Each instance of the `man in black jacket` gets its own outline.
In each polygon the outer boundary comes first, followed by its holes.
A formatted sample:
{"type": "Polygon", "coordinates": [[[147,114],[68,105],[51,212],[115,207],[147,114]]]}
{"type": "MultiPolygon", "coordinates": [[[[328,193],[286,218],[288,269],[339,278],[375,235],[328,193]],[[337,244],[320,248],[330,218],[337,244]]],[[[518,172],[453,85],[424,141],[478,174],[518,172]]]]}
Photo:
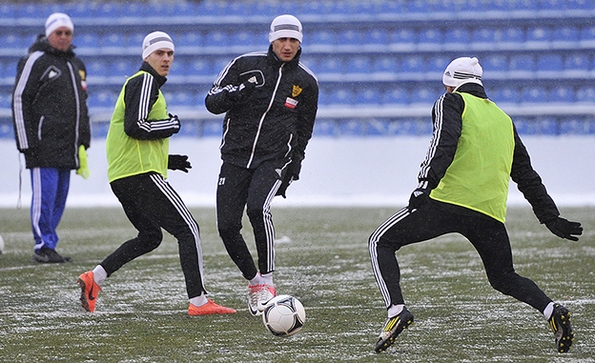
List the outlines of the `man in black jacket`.
{"type": "Polygon", "coordinates": [[[90,145],[90,125],[87,106],[86,71],[84,64],[74,53],[72,43],[74,26],[69,16],[62,13],[55,13],[49,16],[45,24],[45,35],[40,34],[34,44],[30,47],[28,55],[19,61],[12,105],[14,128],[18,150],[25,155],[26,167],[30,169],[32,190],[31,219],[33,233],[35,241],[33,260],[42,263],[62,263],[72,260],[57,253],[56,248],[59,239],[56,230],[64,210],[69,188],[71,170],[80,168],[80,158],[86,158],[86,150],[90,145]]]}
{"type": "Polygon", "coordinates": [[[298,180],[307,144],[312,134],[318,103],[318,81],[312,72],[299,61],[301,52],[302,26],[298,19],[290,15],[282,15],[275,18],[271,24],[269,36],[270,45],[268,51],[244,54],[232,60],[219,74],[205,100],[207,109],[214,114],[225,113],[221,150],[222,164],[219,176],[217,192],[217,220],[219,233],[230,256],[249,283],[248,306],[253,315],[259,315],[265,302],[276,295],[272,274],[275,268],[274,233],[270,204],[275,195],[285,196],[286,189],[292,181],[298,180]],[[241,234],[243,211],[245,207],[253,229],[258,255],[258,269],[241,234]]]}
{"type": "Polygon", "coordinates": [[[533,307],[544,315],[554,332],[558,352],[567,352],[571,347],[574,334],[570,322],[570,313],[567,308],[552,301],[532,280],[518,275],[514,270],[510,242],[505,226],[506,203],[510,178],[514,181],[532,207],[539,221],[557,236],[576,241],[582,232],[581,224],[562,219],[554,202],[547,192],[538,174],[532,167],[528,153],[519,136],[510,117],[487,98],[481,80],[482,70],[477,58],[462,57],[452,61],[444,71],[443,82],[447,91],[435,102],[432,113],[434,129],[431,143],[418,175],[419,184],[410,197],[409,204],[378,227],[369,240],[369,250],[377,283],[385,301],[388,316],[375,347],[376,352],[384,351],[392,345],[399,334],[413,322],[413,316],[405,306],[400,284],[400,269],[394,253],[403,246],[423,241],[448,233],[457,232],[466,237],[478,252],[483,262],[489,282],[493,288],[533,307]]]}

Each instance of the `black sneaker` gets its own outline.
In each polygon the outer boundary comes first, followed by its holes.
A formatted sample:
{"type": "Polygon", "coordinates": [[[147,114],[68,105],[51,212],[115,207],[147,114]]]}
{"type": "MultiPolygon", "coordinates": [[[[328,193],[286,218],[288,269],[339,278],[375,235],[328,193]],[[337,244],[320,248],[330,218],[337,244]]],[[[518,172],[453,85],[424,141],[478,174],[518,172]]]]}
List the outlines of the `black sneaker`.
{"type": "Polygon", "coordinates": [[[72,258],[67,256],[63,256],[53,249],[46,248],[42,248],[34,254],[33,257],[33,262],[44,263],[60,263],[71,262],[72,258]]]}
{"type": "Polygon", "coordinates": [[[567,308],[555,303],[553,312],[549,320],[550,326],[555,336],[556,343],[558,352],[563,353],[568,352],[572,345],[574,337],[574,333],[571,324],[571,315],[567,308]]]}
{"type": "Polygon", "coordinates": [[[408,328],[408,326],[412,324],[414,319],[413,314],[409,312],[405,307],[401,313],[391,318],[387,319],[379,336],[379,338],[375,346],[375,351],[378,353],[386,350],[393,344],[397,337],[403,330],[408,328]]]}

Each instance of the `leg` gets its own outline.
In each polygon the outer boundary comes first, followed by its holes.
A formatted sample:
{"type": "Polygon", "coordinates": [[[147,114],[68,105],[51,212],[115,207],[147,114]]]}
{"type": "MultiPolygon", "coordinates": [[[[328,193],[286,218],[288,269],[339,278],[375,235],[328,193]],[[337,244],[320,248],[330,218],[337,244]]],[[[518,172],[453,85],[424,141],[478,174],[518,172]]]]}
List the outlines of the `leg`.
{"type": "Polygon", "coordinates": [[[54,168],[32,168],[31,173],[32,196],[31,209],[31,220],[33,233],[35,241],[35,251],[37,252],[42,248],[56,249],[56,234],[54,226],[53,228],[54,219],[53,215],[58,185],[58,170],[54,168]]]}
{"type": "Polygon", "coordinates": [[[235,166],[224,162],[221,168],[219,176],[219,181],[217,189],[217,225],[219,234],[228,253],[231,258],[238,267],[244,277],[249,280],[256,276],[257,270],[247,245],[240,232],[242,228],[242,218],[248,195],[248,188],[252,175],[252,171],[247,169],[235,166]]]}
{"type": "Polygon", "coordinates": [[[433,201],[413,213],[409,212],[407,208],[403,208],[378,227],[369,238],[369,251],[376,280],[387,307],[394,305],[404,304],[404,299],[402,295],[400,284],[400,271],[395,252],[405,245],[423,241],[454,231],[449,222],[449,215],[436,207],[433,201]]]}
{"type": "Polygon", "coordinates": [[[162,235],[161,228],[153,221],[146,217],[141,205],[139,202],[148,196],[142,184],[142,178],[149,178],[146,174],[117,180],[111,183],[112,190],[120,202],[126,215],[135,228],[138,230],[138,236],[125,242],[115,251],[104,259],[101,264],[109,276],[118,270],[126,263],[157,248],[160,244],[162,240],[162,235]]]}
{"type": "Polygon", "coordinates": [[[51,225],[54,232],[54,236],[55,246],[58,244],[59,238],[56,232],[58,226],[60,222],[65,209],[70,183],[71,170],[65,169],[58,169],[58,179],[56,193],[53,208],[51,225]]]}
{"type": "Polygon", "coordinates": [[[275,163],[269,162],[263,164],[256,169],[252,178],[248,194],[247,205],[247,214],[250,220],[253,230],[258,254],[258,264],[259,270],[262,275],[272,273],[275,268],[275,257],[274,242],[275,234],[270,205],[281,183],[281,177],[277,171],[279,168],[275,163]]]}
{"type": "Polygon", "coordinates": [[[469,217],[467,221],[464,225],[469,227],[462,231],[463,235],[471,242],[478,252],[483,262],[488,279],[492,287],[502,293],[513,297],[520,301],[524,302],[542,312],[545,308],[552,300],[531,280],[517,274],[514,269],[512,254],[509,238],[504,224],[491,218],[478,213],[476,217],[469,217]]]}

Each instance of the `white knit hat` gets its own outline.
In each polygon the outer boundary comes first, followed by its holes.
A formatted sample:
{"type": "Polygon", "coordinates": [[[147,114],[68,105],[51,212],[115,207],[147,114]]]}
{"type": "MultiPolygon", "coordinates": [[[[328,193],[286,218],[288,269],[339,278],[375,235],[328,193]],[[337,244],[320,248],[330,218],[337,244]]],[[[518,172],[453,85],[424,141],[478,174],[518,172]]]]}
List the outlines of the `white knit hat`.
{"type": "Polygon", "coordinates": [[[476,83],[482,85],[482,81],[481,81],[483,70],[477,58],[465,57],[461,57],[453,60],[446,68],[443,75],[443,84],[447,86],[456,87],[464,83],[476,83]]]}
{"type": "Polygon", "coordinates": [[[174,51],[174,46],[173,42],[171,38],[166,32],[156,31],[149,34],[144,38],[142,46],[142,58],[144,59],[156,50],[164,48],[174,51]]]}
{"type": "Polygon", "coordinates": [[[73,23],[71,19],[67,14],[61,13],[52,13],[47,19],[45,23],[45,34],[47,38],[51,34],[57,29],[61,27],[65,27],[74,32],[74,27],[73,23]]]}
{"type": "Polygon", "coordinates": [[[300,21],[294,16],[290,15],[280,15],[273,20],[270,26],[269,41],[272,42],[277,39],[282,38],[294,38],[302,42],[302,25],[300,21]]]}

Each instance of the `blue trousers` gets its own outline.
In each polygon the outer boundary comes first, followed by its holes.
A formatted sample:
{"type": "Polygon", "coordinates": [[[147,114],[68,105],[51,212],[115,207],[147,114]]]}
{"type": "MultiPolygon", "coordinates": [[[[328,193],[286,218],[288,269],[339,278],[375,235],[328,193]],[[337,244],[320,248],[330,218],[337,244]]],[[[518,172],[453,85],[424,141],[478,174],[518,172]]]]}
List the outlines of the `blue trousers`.
{"type": "Polygon", "coordinates": [[[30,209],[32,229],[35,241],[35,252],[43,247],[53,249],[55,249],[59,240],[56,230],[63,214],[69,189],[71,169],[43,168],[33,168],[30,170],[31,178],[32,194],[31,211],[30,209]]]}

